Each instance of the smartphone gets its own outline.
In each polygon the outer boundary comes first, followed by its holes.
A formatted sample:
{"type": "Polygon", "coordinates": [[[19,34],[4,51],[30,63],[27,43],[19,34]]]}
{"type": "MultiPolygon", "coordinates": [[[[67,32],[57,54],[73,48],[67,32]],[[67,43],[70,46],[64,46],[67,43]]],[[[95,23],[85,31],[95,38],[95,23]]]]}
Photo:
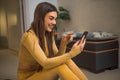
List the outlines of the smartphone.
{"type": "Polygon", "coordinates": [[[84,32],[80,38],[81,40],[84,35],[85,37],[83,38],[86,38],[88,33],[88,31],[84,31],[84,32]]]}

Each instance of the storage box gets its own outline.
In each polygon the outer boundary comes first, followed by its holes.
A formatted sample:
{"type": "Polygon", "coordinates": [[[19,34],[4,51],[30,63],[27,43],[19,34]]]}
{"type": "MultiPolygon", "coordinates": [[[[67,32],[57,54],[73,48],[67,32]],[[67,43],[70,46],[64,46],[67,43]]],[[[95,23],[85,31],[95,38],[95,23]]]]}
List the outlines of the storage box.
{"type": "MultiPolygon", "coordinates": [[[[75,62],[79,67],[83,67],[93,72],[98,73],[107,69],[113,69],[118,68],[118,59],[119,47],[119,43],[117,38],[113,39],[103,40],[95,40],[91,41],[93,40],[88,40],[86,44],[83,52],[74,58],[73,59],[75,62]]],[[[72,46],[73,43],[69,45],[67,46],[72,46]]]]}

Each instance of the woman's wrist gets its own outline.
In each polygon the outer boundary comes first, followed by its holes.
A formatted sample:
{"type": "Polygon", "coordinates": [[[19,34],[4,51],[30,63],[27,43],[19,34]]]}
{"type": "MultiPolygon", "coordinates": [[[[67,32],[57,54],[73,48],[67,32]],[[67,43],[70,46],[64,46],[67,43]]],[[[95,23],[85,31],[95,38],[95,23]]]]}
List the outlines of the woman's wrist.
{"type": "Polygon", "coordinates": [[[72,50],[68,52],[70,57],[72,58],[76,56],[81,53],[81,50],[77,51],[79,50],[73,50],[75,51],[72,50]]]}

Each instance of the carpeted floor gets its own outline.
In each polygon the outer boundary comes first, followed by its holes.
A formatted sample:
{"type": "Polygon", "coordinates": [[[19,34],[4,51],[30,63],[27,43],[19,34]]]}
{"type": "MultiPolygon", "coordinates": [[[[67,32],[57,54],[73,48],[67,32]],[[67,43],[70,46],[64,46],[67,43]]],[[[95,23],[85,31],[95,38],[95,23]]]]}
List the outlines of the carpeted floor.
{"type": "Polygon", "coordinates": [[[11,50],[6,49],[2,49],[1,51],[0,49],[0,80],[17,80],[17,74],[16,76],[17,71],[17,67],[18,63],[17,65],[18,59],[16,55],[15,56],[16,52],[11,50]]]}

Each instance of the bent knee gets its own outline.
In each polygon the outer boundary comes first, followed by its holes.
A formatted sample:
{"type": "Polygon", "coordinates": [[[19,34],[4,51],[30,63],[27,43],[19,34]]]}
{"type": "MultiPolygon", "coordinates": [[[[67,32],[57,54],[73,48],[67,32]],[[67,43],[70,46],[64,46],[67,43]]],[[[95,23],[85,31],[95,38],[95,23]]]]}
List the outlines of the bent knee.
{"type": "Polygon", "coordinates": [[[65,73],[70,71],[70,70],[66,64],[63,64],[57,67],[57,69],[58,75],[60,73],[61,74],[65,73]]]}
{"type": "Polygon", "coordinates": [[[57,67],[58,69],[59,70],[68,69],[68,66],[65,64],[63,64],[57,67]]]}

